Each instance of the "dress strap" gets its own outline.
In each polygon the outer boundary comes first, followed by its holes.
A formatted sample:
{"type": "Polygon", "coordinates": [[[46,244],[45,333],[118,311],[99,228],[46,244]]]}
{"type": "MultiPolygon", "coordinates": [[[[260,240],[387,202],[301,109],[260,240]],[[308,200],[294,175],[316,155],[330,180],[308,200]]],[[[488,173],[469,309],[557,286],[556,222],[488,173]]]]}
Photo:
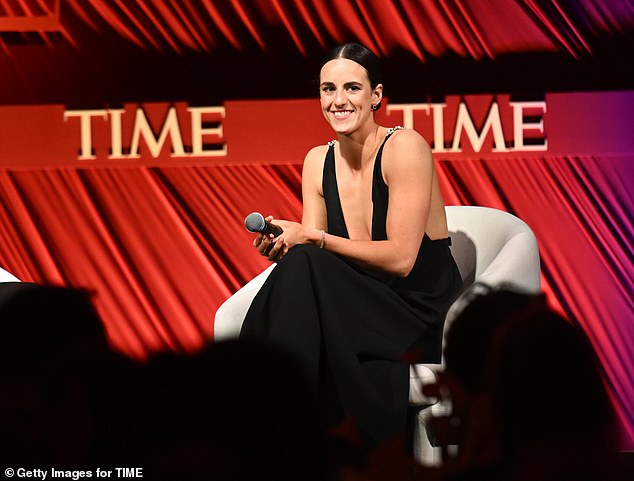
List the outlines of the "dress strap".
{"type": "Polygon", "coordinates": [[[398,125],[388,129],[387,132],[386,138],[390,136],[396,131],[405,128],[402,126],[398,125]]]}
{"type": "Polygon", "coordinates": [[[377,153],[377,158],[380,160],[382,153],[383,148],[385,144],[392,134],[397,131],[404,128],[404,127],[397,125],[388,129],[385,137],[377,153]]]}

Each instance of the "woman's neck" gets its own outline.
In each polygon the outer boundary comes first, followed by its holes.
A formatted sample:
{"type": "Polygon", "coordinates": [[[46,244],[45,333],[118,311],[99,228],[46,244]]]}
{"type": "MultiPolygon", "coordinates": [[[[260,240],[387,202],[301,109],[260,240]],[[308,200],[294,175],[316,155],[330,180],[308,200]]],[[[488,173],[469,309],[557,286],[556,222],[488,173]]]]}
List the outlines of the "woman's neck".
{"type": "Polygon", "coordinates": [[[342,156],[352,169],[360,169],[373,160],[376,151],[382,139],[381,131],[384,129],[374,122],[362,131],[357,131],[350,135],[342,134],[338,136],[340,152],[342,156]]]}

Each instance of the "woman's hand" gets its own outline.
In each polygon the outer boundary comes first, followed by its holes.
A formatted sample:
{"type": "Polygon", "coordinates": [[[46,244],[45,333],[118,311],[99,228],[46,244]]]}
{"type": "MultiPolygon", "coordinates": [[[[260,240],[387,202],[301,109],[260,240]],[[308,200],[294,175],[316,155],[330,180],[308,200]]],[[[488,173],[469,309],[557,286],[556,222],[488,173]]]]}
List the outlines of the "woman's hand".
{"type": "Polygon", "coordinates": [[[294,246],[298,244],[303,244],[308,242],[304,226],[300,223],[281,220],[277,220],[273,222],[282,228],[283,232],[280,236],[286,247],[286,251],[294,246]]]}
{"type": "MultiPolygon", "coordinates": [[[[306,242],[303,226],[299,223],[281,220],[276,220],[274,223],[282,228],[284,232],[279,237],[274,237],[272,234],[268,235],[258,234],[254,240],[253,245],[257,248],[261,255],[266,256],[270,261],[278,262],[282,259],[289,249],[295,245],[306,242]]],[[[265,218],[266,222],[271,222],[275,219],[271,216],[265,218]]]]}

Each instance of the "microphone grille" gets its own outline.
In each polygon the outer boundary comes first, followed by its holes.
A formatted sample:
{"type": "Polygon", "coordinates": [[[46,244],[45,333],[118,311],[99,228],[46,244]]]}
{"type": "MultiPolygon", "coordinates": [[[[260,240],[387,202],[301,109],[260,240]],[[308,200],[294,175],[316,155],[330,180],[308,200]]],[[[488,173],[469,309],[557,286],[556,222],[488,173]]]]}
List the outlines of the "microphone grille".
{"type": "Polygon", "coordinates": [[[253,212],[246,217],[244,223],[247,230],[251,232],[262,232],[265,228],[266,224],[263,215],[257,212],[253,212]]]}

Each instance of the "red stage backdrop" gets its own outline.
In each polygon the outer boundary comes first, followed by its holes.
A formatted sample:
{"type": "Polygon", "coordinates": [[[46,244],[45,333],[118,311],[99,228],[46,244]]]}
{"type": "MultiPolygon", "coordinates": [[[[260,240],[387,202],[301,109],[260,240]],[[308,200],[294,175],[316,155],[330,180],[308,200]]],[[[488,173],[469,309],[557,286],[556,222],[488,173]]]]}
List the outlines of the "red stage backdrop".
{"type": "MultiPolygon", "coordinates": [[[[128,104],[122,107],[80,110],[58,105],[0,107],[0,265],[24,280],[92,289],[113,347],[138,359],[162,350],[194,351],[213,339],[213,316],[220,303],[268,264],[250,247],[251,237],[242,226],[244,216],[255,209],[281,218],[301,218],[300,174],[303,155],[312,146],[330,139],[329,129],[321,117],[317,100],[228,102],[221,105],[200,106],[183,103],[128,104]]],[[[548,94],[540,98],[517,100],[507,95],[453,96],[434,103],[389,104],[380,113],[380,123],[390,126],[399,124],[418,129],[433,147],[446,203],[489,206],[509,211],[526,221],[537,234],[542,259],[543,287],[553,305],[582,326],[597,350],[624,429],[625,446],[634,447],[633,314],[632,226],[631,222],[634,149],[633,122],[634,92],[603,92],[599,93],[548,94]]]]}

